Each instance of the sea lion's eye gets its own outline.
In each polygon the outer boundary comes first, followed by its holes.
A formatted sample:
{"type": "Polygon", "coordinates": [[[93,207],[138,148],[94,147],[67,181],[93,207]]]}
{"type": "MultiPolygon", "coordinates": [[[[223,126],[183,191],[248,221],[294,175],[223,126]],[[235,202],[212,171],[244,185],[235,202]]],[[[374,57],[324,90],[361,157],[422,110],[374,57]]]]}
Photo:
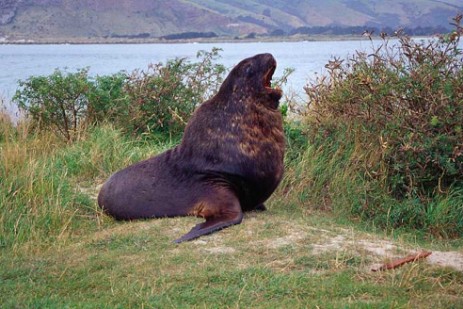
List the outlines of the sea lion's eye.
{"type": "Polygon", "coordinates": [[[245,69],[246,76],[247,75],[253,75],[254,73],[253,66],[251,65],[247,65],[245,69]]]}

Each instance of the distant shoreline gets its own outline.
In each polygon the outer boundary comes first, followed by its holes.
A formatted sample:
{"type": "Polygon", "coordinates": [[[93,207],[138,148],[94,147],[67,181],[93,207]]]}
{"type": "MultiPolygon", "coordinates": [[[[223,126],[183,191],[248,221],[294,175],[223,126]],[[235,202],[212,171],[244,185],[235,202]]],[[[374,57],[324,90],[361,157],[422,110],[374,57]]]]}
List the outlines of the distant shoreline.
{"type": "MultiPolygon", "coordinates": [[[[367,40],[370,38],[360,35],[296,35],[294,36],[281,36],[246,38],[220,37],[208,38],[182,39],[142,38],[144,39],[116,38],[54,38],[26,39],[13,39],[9,40],[4,38],[0,43],[0,45],[47,45],[74,44],[78,45],[93,44],[159,44],[212,43],[243,43],[266,42],[282,42],[321,41],[337,41],[360,40],[367,40]]],[[[380,38],[374,36],[371,38],[373,39],[380,38]]]]}

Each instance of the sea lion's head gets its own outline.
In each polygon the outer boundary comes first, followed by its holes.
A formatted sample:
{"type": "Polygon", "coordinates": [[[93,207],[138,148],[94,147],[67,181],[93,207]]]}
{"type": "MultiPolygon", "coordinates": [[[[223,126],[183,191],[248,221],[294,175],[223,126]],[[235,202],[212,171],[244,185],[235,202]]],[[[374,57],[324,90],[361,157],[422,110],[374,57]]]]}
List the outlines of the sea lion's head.
{"type": "Polygon", "coordinates": [[[274,108],[278,108],[278,102],[282,95],[281,89],[277,88],[272,88],[271,81],[277,65],[276,61],[272,55],[268,53],[263,54],[259,54],[249,58],[244,59],[233,68],[223,83],[218,94],[222,94],[233,97],[233,101],[242,100],[249,101],[250,98],[253,102],[256,100],[269,107],[274,108]]]}

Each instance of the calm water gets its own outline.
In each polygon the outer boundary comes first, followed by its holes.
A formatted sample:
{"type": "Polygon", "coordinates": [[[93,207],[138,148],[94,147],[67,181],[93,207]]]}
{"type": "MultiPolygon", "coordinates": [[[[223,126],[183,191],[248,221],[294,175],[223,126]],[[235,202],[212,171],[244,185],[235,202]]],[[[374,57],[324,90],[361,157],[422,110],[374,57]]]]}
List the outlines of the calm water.
{"type": "MultiPolygon", "coordinates": [[[[115,73],[124,70],[129,72],[135,69],[146,69],[149,63],[159,63],[177,57],[187,57],[195,61],[196,53],[200,50],[210,51],[214,46],[223,49],[219,62],[230,68],[241,60],[254,54],[267,52],[272,53],[277,60],[278,66],[275,76],[281,76],[284,68],[289,67],[294,68],[295,72],[291,75],[285,90],[293,90],[303,96],[303,87],[309,79],[322,72],[325,64],[334,56],[345,57],[353,54],[355,50],[362,50],[371,51],[373,43],[369,41],[329,41],[327,42],[288,42],[252,43],[166,44],[84,45],[0,45],[0,97],[8,102],[14,94],[17,87],[18,80],[24,80],[33,75],[50,75],[55,68],[66,69],[72,73],[79,68],[90,67],[90,76],[102,75],[115,73]]],[[[9,105],[8,110],[14,115],[15,109],[9,105]]]]}

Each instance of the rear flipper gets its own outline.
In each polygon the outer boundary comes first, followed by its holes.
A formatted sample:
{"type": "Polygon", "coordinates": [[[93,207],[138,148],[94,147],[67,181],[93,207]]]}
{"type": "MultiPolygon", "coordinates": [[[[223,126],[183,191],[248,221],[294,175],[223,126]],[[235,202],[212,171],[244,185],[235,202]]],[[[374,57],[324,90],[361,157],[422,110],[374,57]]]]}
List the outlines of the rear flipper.
{"type": "Polygon", "coordinates": [[[234,194],[223,189],[218,192],[218,196],[213,196],[197,203],[190,214],[205,218],[206,221],[195,226],[186,234],[174,241],[176,243],[193,240],[201,236],[213,233],[227,227],[241,223],[243,216],[243,214],[238,200],[234,194]]]}
{"type": "Polygon", "coordinates": [[[176,243],[180,243],[185,241],[189,241],[200,237],[201,236],[213,233],[213,232],[218,231],[229,226],[234,225],[241,223],[242,219],[242,212],[240,216],[233,220],[222,221],[221,218],[206,220],[206,222],[198,224],[194,227],[186,234],[174,241],[176,243]]]}

